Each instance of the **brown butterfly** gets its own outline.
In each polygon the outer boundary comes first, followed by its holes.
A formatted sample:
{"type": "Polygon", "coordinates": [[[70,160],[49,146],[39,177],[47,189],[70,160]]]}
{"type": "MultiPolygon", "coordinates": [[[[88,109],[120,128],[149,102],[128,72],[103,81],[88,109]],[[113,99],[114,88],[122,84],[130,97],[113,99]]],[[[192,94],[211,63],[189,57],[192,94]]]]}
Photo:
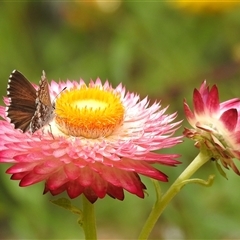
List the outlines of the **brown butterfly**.
{"type": "Polygon", "coordinates": [[[33,133],[44,126],[48,124],[54,117],[54,106],[51,102],[47,79],[44,71],[43,71],[39,85],[39,86],[37,91],[30,82],[18,71],[14,70],[11,74],[8,81],[7,94],[10,103],[6,110],[7,112],[7,116],[11,121],[16,129],[20,129],[24,132],[29,131],[33,133]]]}

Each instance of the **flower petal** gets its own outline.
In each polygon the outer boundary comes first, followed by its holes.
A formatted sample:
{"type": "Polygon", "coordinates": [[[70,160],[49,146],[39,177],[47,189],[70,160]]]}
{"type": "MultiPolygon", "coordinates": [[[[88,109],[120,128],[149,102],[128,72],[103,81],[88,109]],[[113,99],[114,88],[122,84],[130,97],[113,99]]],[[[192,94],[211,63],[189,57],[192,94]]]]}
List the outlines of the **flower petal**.
{"type": "Polygon", "coordinates": [[[208,106],[206,106],[210,113],[214,113],[218,112],[220,107],[219,106],[219,101],[218,90],[215,84],[211,89],[208,96],[206,104],[208,106]]]}
{"type": "Polygon", "coordinates": [[[237,109],[230,109],[226,111],[221,115],[220,119],[223,123],[225,126],[227,130],[231,132],[234,131],[238,122],[238,114],[237,109]]]}
{"type": "Polygon", "coordinates": [[[205,107],[204,107],[205,105],[203,101],[202,95],[200,93],[197,89],[194,89],[193,97],[193,101],[194,109],[196,113],[196,114],[200,115],[205,113],[205,107]]]}

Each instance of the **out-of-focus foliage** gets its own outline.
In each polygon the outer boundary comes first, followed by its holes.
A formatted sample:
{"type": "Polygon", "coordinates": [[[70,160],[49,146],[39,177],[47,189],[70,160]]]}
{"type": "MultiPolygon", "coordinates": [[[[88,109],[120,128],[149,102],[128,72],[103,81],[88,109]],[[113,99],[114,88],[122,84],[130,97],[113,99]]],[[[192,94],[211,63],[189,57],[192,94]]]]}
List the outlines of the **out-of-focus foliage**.
{"type": "MultiPolygon", "coordinates": [[[[151,101],[160,100],[163,106],[170,105],[168,113],[179,111],[179,120],[183,118],[182,101],[184,97],[190,101],[194,87],[198,87],[205,78],[209,84],[218,84],[221,100],[240,96],[240,8],[238,4],[223,8],[216,2],[211,5],[210,9],[221,9],[221,11],[210,11],[209,6],[197,11],[201,7],[196,2],[182,8],[181,3],[120,1],[116,2],[61,2],[51,1],[35,2],[31,1],[11,2],[0,2],[0,59],[1,69],[0,73],[1,95],[5,97],[8,77],[13,69],[18,69],[30,80],[36,82],[40,79],[41,72],[44,68],[49,79],[61,80],[82,78],[86,81],[99,77],[103,80],[107,79],[115,86],[122,81],[129,91],[139,92],[142,98],[148,95],[151,101]]],[[[238,189],[240,178],[228,170],[228,181],[221,177],[213,163],[208,163],[196,175],[206,179],[211,172],[216,174],[215,182],[212,187],[206,188],[195,185],[187,185],[165,211],[162,217],[158,222],[151,236],[154,239],[228,239],[240,237],[239,222],[240,212],[238,189]]],[[[9,176],[4,173],[8,166],[0,165],[0,239],[78,239],[84,236],[77,223],[76,216],[51,204],[49,200],[54,198],[49,195],[42,196],[43,184],[20,189],[17,182],[9,180],[9,176]]],[[[155,200],[154,191],[150,179],[144,179],[148,189],[148,194],[144,200],[126,193],[125,201],[121,202],[107,197],[96,202],[98,232],[100,239],[132,239],[136,238],[155,200]]],[[[186,140],[182,145],[165,151],[182,154],[182,164],[176,168],[160,167],[169,174],[170,183],[160,183],[164,191],[168,187],[196,155],[197,151],[190,140],[186,140]]],[[[79,199],[74,199],[74,205],[80,205],[79,199]]],[[[183,126],[187,124],[184,120],[183,126]]]]}

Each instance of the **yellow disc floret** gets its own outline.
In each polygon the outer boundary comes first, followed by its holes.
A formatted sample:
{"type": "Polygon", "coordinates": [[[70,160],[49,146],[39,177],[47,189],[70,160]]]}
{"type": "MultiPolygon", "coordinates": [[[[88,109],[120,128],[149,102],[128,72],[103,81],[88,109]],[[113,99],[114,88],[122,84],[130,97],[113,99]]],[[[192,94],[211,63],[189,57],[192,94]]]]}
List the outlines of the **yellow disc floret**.
{"type": "Polygon", "coordinates": [[[56,121],[59,129],[66,134],[77,137],[95,138],[108,136],[122,123],[124,115],[124,108],[121,101],[119,94],[114,93],[112,89],[106,90],[101,89],[97,86],[86,87],[85,85],[80,88],[75,88],[64,91],[58,98],[55,105],[56,121]]]}

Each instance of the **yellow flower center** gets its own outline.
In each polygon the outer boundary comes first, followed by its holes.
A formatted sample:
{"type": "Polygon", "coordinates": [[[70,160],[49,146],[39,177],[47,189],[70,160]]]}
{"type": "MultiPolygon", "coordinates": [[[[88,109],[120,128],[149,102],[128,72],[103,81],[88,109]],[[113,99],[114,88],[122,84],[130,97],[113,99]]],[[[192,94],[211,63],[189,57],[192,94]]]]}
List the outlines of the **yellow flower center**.
{"type": "Polygon", "coordinates": [[[119,94],[115,93],[111,90],[107,90],[101,89],[97,86],[83,86],[79,89],[75,88],[62,92],[56,101],[55,109],[56,117],[56,122],[59,129],[66,134],[73,136],[78,137],[82,136],[88,138],[93,138],[104,137],[108,136],[122,123],[124,115],[124,108],[120,99],[119,94]]]}

